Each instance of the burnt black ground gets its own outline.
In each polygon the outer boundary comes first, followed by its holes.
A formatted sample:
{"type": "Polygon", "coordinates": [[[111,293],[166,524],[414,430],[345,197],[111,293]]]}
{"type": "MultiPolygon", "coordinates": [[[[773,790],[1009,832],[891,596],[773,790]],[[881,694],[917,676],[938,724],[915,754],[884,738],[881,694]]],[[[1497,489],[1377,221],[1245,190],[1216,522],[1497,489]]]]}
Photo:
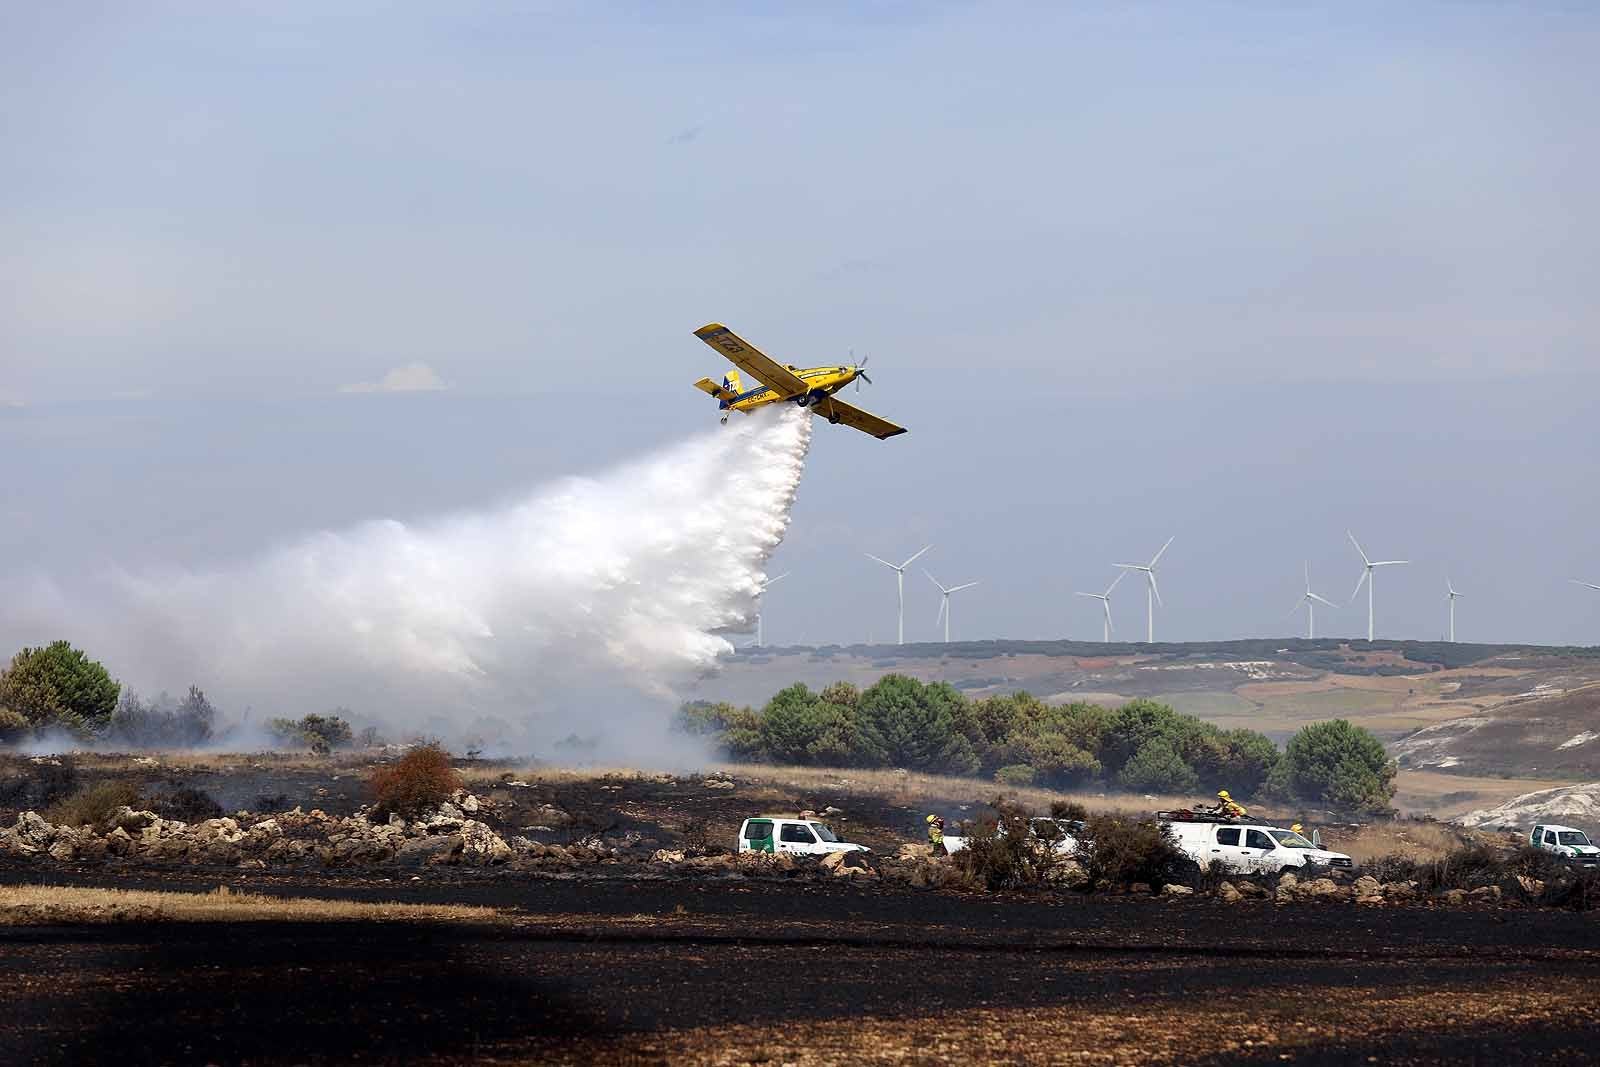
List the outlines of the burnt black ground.
{"type": "MultiPolygon", "coordinates": [[[[361,898],[495,904],[526,918],[513,928],[392,924],[153,924],[0,930],[0,988],[6,989],[0,1063],[216,1063],[461,1062],[495,1055],[541,1062],[643,1062],[628,1037],[790,1019],[817,1026],[958,1015],[987,1008],[1123,1013],[1192,1000],[1197,1026],[1212,1004],[1268,1010],[1290,992],[1311,1001],[1429,992],[1442,1002],[1491,982],[1532,989],[1560,982],[1587,989],[1600,977],[1600,924],[1584,916],[1546,911],[1246,905],[1077,896],[1054,901],[881,891],[835,884],[497,879],[448,885],[361,881],[251,884],[264,891],[361,898]]],[[[1194,1063],[1451,1063],[1600,1063],[1594,1032],[1556,1012],[1508,1026],[1421,1027],[1401,1016],[1384,1036],[1327,1037],[1281,1060],[1279,1050],[1195,1057],[1194,1063]]]]}

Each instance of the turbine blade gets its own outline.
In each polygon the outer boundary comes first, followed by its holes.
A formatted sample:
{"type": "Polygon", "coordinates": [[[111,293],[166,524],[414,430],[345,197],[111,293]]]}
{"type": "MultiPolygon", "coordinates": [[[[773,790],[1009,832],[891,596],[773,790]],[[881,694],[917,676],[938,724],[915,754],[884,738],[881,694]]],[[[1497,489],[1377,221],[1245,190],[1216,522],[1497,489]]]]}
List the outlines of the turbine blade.
{"type": "Polygon", "coordinates": [[[973,581],[950,588],[947,592],[951,593],[978,585],[979,581],[973,581]]]}
{"type": "Polygon", "coordinates": [[[1168,548],[1175,538],[1175,534],[1168,538],[1161,548],[1150,561],[1148,565],[1153,568],[1168,548]]]}
{"type": "Polygon", "coordinates": [[[782,580],[791,574],[793,572],[784,572],[784,573],[772,578],[767,579],[763,584],[762,588],[764,589],[782,580]]]}
{"type": "Polygon", "coordinates": [[[923,572],[929,579],[934,584],[943,592],[949,592],[941,585],[924,567],[923,572]]]}
{"type": "Polygon", "coordinates": [[[869,553],[864,553],[867,557],[888,567],[893,570],[898,570],[901,569],[888,561],[869,553]]]}
{"type": "Polygon", "coordinates": [[[1164,607],[1164,602],[1159,591],[1154,570],[1148,569],[1145,572],[1151,589],[1154,594],[1157,603],[1164,607]]]}
{"type": "Polygon", "coordinates": [[[1076,592],[1075,595],[1098,599],[1106,601],[1110,598],[1104,595],[1087,592],[1076,592]]]}
{"type": "Polygon", "coordinates": [[[1311,599],[1330,607],[1336,608],[1337,606],[1332,602],[1314,593],[1307,592],[1307,596],[1311,599]]]}
{"type": "Polygon", "coordinates": [[[1347,531],[1347,535],[1352,543],[1357,549],[1363,560],[1364,564],[1369,563],[1370,561],[1356,539],[1354,537],[1353,532],[1347,531]]]}
{"type": "Polygon", "coordinates": [[[1109,607],[1109,598],[1102,598],[1106,623],[1108,631],[1114,634],[1115,631],[1114,624],[1109,607]]]}
{"type": "Polygon", "coordinates": [[[942,620],[948,607],[948,595],[941,597],[941,603],[938,611],[936,615],[936,625],[942,620]]]}
{"type": "Polygon", "coordinates": [[[1600,585],[1577,579],[1569,579],[1573,584],[1577,584],[1591,589],[1600,590],[1600,585]]]}
{"type": "Polygon", "coordinates": [[[1364,568],[1352,595],[1351,601],[1353,602],[1368,579],[1370,572],[1370,568],[1364,568]]]}
{"type": "Polygon", "coordinates": [[[933,547],[930,543],[911,556],[902,564],[900,569],[902,569],[933,547]]]}
{"type": "Polygon", "coordinates": [[[1408,564],[1410,560],[1391,560],[1387,561],[1375,561],[1368,564],[1373,567],[1408,564]]]}
{"type": "Polygon", "coordinates": [[[1309,578],[1309,563],[1307,560],[1304,565],[1306,589],[1308,596],[1311,589],[1309,578]]]}
{"type": "Polygon", "coordinates": [[[1285,617],[1289,617],[1297,614],[1301,606],[1305,603],[1306,597],[1302,596],[1287,613],[1285,617]]]}
{"type": "Polygon", "coordinates": [[[1129,573],[1125,570],[1120,570],[1115,578],[1106,591],[1105,596],[1108,598],[1110,594],[1115,588],[1118,583],[1129,573]]]}
{"type": "Polygon", "coordinates": [[[1116,563],[1115,566],[1124,570],[1149,570],[1150,568],[1146,565],[1142,564],[1120,563],[1116,563]]]}

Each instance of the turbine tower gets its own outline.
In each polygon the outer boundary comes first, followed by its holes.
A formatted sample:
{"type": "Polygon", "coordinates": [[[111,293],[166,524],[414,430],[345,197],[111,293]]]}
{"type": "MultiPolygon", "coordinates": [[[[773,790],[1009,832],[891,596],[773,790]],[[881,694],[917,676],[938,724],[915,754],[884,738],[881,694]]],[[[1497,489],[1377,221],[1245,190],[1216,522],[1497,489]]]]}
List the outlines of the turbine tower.
{"type": "Polygon", "coordinates": [[[1455,619],[1455,601],[1464,595],[1454,590],[1447,574],[1447,596],[1449,608],[1449,641],[1453,643],[1456,641],[1455,619]]]}
{"type": "Polygon", "coordinates": [[[975,581],[962,584],[957,586],[946,588],[928,572],[924,568],[924,574],[941,590],[942,598],[938,616],[936,616],[936,625],[941,617],[944,624],[944,643],[950,643],[950,597],[952,593],[977,585],[979,582],[975,581]]]}
{"type": "Polygon", "coordinates": [[[1147,643],[1153,643],[1153,627],[1154,607],[1159,602],[1164,606],[1157,587],[1155,569],[1156,564],[1175,538],[1174,534],[1168,540],[1147,564],[1116,564],[1125,571],[1142,571],[1147,579],[1147,643]]]}
{"type": "Polygon", "coordinates": [[[757,602],[756,619],[757,625],[756,648],[764,647],[763,601],[766,590],[772,585],[788,576],[790,572],[786,572],[775,577],[767,579],[762,582],[757,594],[757,602]]]}
{"type": "MultiPolygon", "coordinates": [[[[1307,610],[1307,640],[1314,640],[1315,636],[1314,625],[1314,603],[1321,603],[1331,608],[1337,607],[1332,602],[1313,592],[1311,586],[1309,578],[1309,564],[1308,561],[1305,565],[1305,590],[1301,599],[1307,610]]],[[[1291,610],[1291,614],[1298,609],[1299,603],[1291,610]]]]}
{"type": "Polygon", "coordinates": [[[903,580],[905,569],[915,560],[931,548],[931,543],[914,554],[898,566],[869,553],[864,553],[869,558],[886,566],[895,571],[897,576],[898,611],[897,634],[897,645],[904,645],[904,630],[903,621],[904,613],[903,580]]]}
{"type": "Polygon", "coordinates": [[[1115,587],[1128,572],[1124,570],[1119,572],[1104,594],[1085,592],[1079,592],[1075,595],[1096,599],[1102,602],[1104,611],[1103,634],[1103,641],[1109,643],[1111,639],[1114,629],[1109,605],[1111,594],[1115,587]]]}
{"type": "Polygon", "coordinates": [[[1374,569],[1378,567],[1408,564],[1409,560],[1371,561],[1351,532],[1347,530],[1347,535],[1363,560],[1364,569],[1352,596],[1352,603],[1359,594],[1363,583],[1367,587],[1369,595],[1369,614],[1367,639],[1370,643],[1374,638],[1374,608],[1373,603],[1374,569]]]}

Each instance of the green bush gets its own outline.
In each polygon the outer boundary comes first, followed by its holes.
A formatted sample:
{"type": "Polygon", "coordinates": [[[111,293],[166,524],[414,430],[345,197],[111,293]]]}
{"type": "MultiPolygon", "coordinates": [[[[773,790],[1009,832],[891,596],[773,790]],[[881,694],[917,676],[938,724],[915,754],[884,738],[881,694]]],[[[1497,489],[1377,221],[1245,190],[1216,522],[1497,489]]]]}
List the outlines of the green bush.
{"type": "Polygon", "coordinates": [[[105,780],[83,788],[50,806],[42,815],[51,824],[78,827],[85,825],[100,826],[121,806],[139,807],[141,790],[137,783],[119,780],[105,780]]]}
{"type": "Polygon", "coordinates": [[[967,834],[967,847],[954,855],[954,866],[969,883],[990,891],[1018,888],[1044,882],[1063,860],[1051,848],[1042,848],[1032,839],[1026,810],[1002,797],[991,802],[997,813],[997,819],[979,821],[967,834]]]}
{"type": "Polygon", "coordinates": [[[341,715],[331,714],[327,715],[309,714],[298,720],[280,718],[269,721],[269,729],[284,745],[309,747],[314,753],[325,755],[334,749],[348,747],[352,744],[354,737],[350,724],[341,715]]]}
{"type": "Polygon", "coordinates": [[[936,773],[969,774],[978,769],[979,761],[970,740],[957,730],[957,712],[966,703],[958,691],[944,683],[925,684],[905,675],[889,674],[859,694],[857,708],[864,747],[886,765],[936,773]]]}
{"type": "Polygon", "coordinates": [[[103,666],[62,639],[41,648],[24,648],[14,656],[8,668],[0,672],[0,707],[10,711],[4,721],[15,727],[15,717],[20,716],[33,731],[57,728],[85,737],[109,721],[116,704],[120,688],[103,666]]]}
{"type": "Polygon", "coordinates": [[[1309,725],[1295,734],[1286,747],[1281,784],[1293,797],[1342,809],[1367,812],[1387,810],[1394,793],[1395,763],[1389,759],[1382,743],[1370,732],[1341,719],[1309,725]]]}
{"type": "MultiPolygon", "coordinates": [[[[863,747],[853,705],[832,703],[813,693],[803,684],[797,684],[777,693],[762,711],[758,730],[764,752],[776,762],[805,765],[847,765],[858,760],[863,747]]],[[[829,692],[837,694],[838,687],[829,687],[829,692]]]]}
{"type": "Polygon", "coordinates": [[[1037,777],[1037,773],[1034,767],[1026,764],[1012,764],[1000,768],[995,772],[994,779],[998,784],[1014,787],[1028,787],[1033,785],[1037,777]]]}
{"type": "Polygon", "coordinates": [[[1089,818],[1080,839],[1080,852],[1090,887],[1128,886],[1141,882],[1157,888],[1168,883],[1188,884],[1196,878],[1199,868],[1178,847],[1167,828],[1151,820],[1137,820],[1118,815],[1101,814],[1089,818]]]}
{"type": "Polygon", "coordinates": [[[1144,744],[1123,766],[1117,777],[1118,785],[1135,792],[1176,793],[1193,791],[1199,787],[1199,778],[1168,740],[1158,737],[1144,744]]]}

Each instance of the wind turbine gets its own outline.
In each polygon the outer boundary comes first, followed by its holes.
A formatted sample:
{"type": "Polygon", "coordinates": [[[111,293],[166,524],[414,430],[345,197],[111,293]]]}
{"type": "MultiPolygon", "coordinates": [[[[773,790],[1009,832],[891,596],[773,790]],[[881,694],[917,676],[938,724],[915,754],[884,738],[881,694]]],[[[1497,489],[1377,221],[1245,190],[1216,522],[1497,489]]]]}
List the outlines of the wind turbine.
{"type": "MultiPolygon", "coordinates": [[[[1308,561],[1305,565],[1305,591],[1300,601],[1305,604],[1307,612],[1307,640],[1314,640],[1314,603],[1321,603],[1331,608],[1337,607],[1332,602],[1313,592],[1309,579],[1309,565],[1308,561]]],[[[1295,608],[1291,609],[1291,614],[1299,608],[1298,603],[1295,608]]]]}
{"type": "Polygon", "coordinates": [[[764,647],[764,630],[762,606],[765,592],[772,585],[786,577],[792,572],[785,573],[765,580],[761,584],[757,594],[757,602],[756,619],[757,625],[756,648],[764,647]]]}
{"type": "Polygon", "coordinates": [[[941,606],[936,620],[936,624],[942,617],[944,625],[944,642],[948,643],[950,639],[950,597],[952,593],[977,585],[978,581],[969,582],[953,587],[946,588],[928,572],[924,568],[924,572],[929,578],[940,590],[942,594],[941,606]]]}
{"type": "Polygon", "coordinates": [[[1409,560],[1375,561],[1370,560],[1351,532],[1347,530],[1347,535],[1363,559],[1364,569],[1352,596],[1352,603],[1359,594],[1363,583],[1367,586],[1369,597],[1369,618],[1367,639],[1370,643],[1374,639],[1373,572],[1376,567],[1408,564],[1409,560]]]}
{"type": "Polygon", "coordinates": [[[1449,641],[1453,643],[1456,641],[1455,624],[1455,601],[1464,595],[1454,590],[1447,574],[1447,596],[1449,607],[1449,641]]]}
{"type": "Polygon", "coordinates": [[[904,634],[903,619],[904,613],[903,578],[905,569],[915,560],[931,548],[931,544],[921,549],[898,566],[869,553],[864,553],[869,558],[886,566],[895,571],[897,575],[898,611],[897,638],[897,644],[904,645],[904,634]]]}
{"type": "Polygon", "coordinates": [[[1125,571],[1142,571],[1147,579],[1147,642],[1153,643],[1153,626],[1154,606],[1161,600],[1156,581],[1155,566],[1175,538],[1174,534],[1168,540],[1147,564],[1116,564],[1125,571]]]}
{"type": "Polygon", "coordinates": [[[1110,607],[1110,596],[1115,587],[1128,572],[1124,570],[1119,572],[1104,594],[1085,592],[1079,592],[1075,595],[1101,600],[1104,609],[1103,642],[1109,642],[1114,631],[1110,607]]]}

